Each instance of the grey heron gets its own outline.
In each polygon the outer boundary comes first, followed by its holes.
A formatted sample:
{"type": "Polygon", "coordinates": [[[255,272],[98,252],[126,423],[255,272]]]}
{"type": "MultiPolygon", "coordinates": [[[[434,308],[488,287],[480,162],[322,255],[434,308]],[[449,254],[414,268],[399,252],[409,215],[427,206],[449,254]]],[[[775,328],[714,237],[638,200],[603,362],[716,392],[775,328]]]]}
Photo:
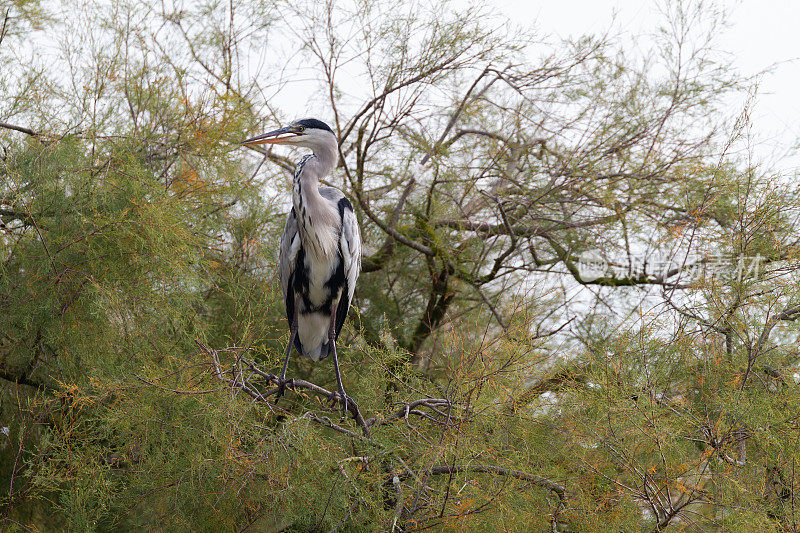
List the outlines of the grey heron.
{"type": "Polygon", "coordinates": [[[328,125],[318,119],[302,119],[285,127],[242,141],[241,145],[281,144],[310,148],[312,153],[302,157],[294,173],[292,193],[292,206],[286,222],[279,248],[279,278],[289,324],[290,336],[278,385],[278,398],[282,395],[287,384],[286,375],[292,345],[302,354],[316,362],[332,354],[339,395],[345,416],[349,403],[357,410],[357,404],[345,394],[338,362],[336,340],[348,315],[361,265],[361,240],[359,228],[352,204],[340,190],[332,187],[320,186],[319,181],[335,167],[338,159],[338,144],[336,136],[328,125]]]}

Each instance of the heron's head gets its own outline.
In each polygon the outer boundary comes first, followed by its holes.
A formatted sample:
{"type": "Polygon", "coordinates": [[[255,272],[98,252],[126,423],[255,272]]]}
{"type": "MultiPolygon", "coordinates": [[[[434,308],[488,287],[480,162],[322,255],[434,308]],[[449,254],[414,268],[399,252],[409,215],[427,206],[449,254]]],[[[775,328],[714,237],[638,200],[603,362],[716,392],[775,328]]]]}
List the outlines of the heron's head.
{"type": "Polygon", "coordinates": [[[317,148],[335,146],[337,142],[336,136],[328,125],[317,119],[310,118],[295,121],[288,126],[244,140],[240,144],[246,146],[251,146],[265,144],[284,144],[310,148],[316,151],[317,148]]]}

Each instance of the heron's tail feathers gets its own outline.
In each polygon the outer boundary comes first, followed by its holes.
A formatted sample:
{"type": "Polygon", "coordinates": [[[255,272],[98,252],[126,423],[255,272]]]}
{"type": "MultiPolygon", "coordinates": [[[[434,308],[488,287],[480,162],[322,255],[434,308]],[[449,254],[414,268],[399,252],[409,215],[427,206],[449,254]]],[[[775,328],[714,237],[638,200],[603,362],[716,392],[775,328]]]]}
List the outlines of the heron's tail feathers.
{"type": "Polygon", "coordinates": [[[316,348],[308,351],[304,345],[303,349],[303,355],[311,359],[316,362],[320,361],[324,359],[329,355],[330,349],[330,344],[326,342],[317,346],[316,348]]]}
{"type": "Polygon", "coordinates": [[[297,351],[305,357],[309,358],[316,362],[326,358],[329,354],[330,346],[327,342],[319,344],[313,349],[308,349],[306,345],[302,344],[298,338],[296,337],[294,345],[297,351]]]}
{"type": "Polygon", "coordinates": [[[299,315],[299,323],[297,339],[300,345],[299,350],[303,355],[315,361],[319,361],[328,356],[329,351],[328,332],[330,321],[330,316],[327,317],[321,314],[312,313],[299,315]]]}

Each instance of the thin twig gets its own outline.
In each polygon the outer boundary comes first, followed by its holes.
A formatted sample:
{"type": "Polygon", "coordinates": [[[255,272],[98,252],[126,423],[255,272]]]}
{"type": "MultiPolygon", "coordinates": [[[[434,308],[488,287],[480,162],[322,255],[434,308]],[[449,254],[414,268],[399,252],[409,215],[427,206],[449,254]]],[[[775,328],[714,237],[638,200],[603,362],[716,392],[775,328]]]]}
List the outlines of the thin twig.
{"type": "Polygon", "coordinates": [[[186,390],[179,390],[173,389],[159,385],[148,380],[138,375],[134,376],[141,381],[147,384],[160,389],[178,394],[186,394],[193,395],[206,394],[216,392],[220,389],[213,389],[196,391],[186,390]]]}

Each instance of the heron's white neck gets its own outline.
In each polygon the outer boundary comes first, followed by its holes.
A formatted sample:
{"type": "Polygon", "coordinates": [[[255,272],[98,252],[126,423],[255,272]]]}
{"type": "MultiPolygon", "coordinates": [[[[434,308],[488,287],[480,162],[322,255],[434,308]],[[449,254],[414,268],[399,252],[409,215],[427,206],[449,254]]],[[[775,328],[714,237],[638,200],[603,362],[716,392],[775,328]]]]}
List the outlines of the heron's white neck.
{"type": "Polygon", "coordinates": [[[338,160],[338,145],[334,136],[330,135],[331,139],[321,139],[320,142],[314,142],[310,147],[316,157],[319,168],[319,179],[330,173],[336,165],[338,160]]]}
{"type": "Polygon", "coordinates": [[[314,157],[306,157],[300,165],[295,175],[293,190],[293,201],[295,212],[299,219],[303,240],[310,252],[319,257],[335,255],[338,247],[338,236],[341,224],[338,207],[322,197],[319,191],[319,180],[328,174],[336,164],[338,157],[338,146],[334,143],[316,143],[308,146],[313,149],[314,157]]]}
{"type": "Polygon", "coordinates": [[[315,139],[313,143],[309,142],[306,146],[312,149],[314,157],[309,159],[305,158],[302,168],[298,168],[298,171],[295,176],[295,182],[300,181],[305,189],[304,193],[314,195],[317,191],[319,181],[330,173],[336,165],[338,158],[338,146],[333,138],[331,143],[328,139],[315,139]]]}

